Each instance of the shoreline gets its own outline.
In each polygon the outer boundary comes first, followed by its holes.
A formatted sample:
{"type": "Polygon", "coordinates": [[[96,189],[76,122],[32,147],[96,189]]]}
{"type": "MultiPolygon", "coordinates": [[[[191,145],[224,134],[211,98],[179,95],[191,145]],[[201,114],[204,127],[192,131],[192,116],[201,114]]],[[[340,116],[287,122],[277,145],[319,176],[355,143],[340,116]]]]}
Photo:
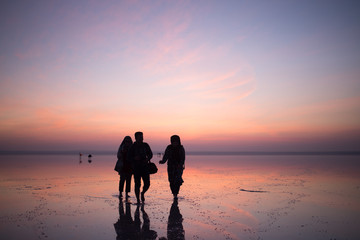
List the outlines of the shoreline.
{"type": "MultiPolygon", "coordinates": [[[[303,156],[310,155],[360,155],[360,151],[190,151],[185,153],[188,155],[209,155],[220,156],[222,155],[227,156],[231,156],[231,155],[235,156],[240,155],[248,156],[255,155],[253,156],[266,155],[284,155],[282,156],[290,155],[288,156],[295,155],[305,155],[303,156]]],[[[65,151],[51,150],[47,151],[39,150],[31,151],[23,150],[5,151],[0,151],[0,155],[79,155],[80,152],[85,156],[86,154],[99,155],[116,155],[116,151],[75,151],[69,150],[71,151],[63,150],[65,151]]],[[[163,151],[153,151],[154,156],[163,154],[163,151]]]]}

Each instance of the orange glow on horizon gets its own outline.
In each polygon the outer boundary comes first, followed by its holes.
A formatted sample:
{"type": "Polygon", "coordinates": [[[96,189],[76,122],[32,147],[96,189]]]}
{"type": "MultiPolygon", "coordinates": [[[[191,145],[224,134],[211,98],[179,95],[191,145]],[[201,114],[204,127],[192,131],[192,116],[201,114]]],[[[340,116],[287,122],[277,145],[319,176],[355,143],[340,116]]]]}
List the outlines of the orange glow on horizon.
{"type": "MultiPolygon", "coordinates": [[[[203,142],[211,147],[236,142],[241,146],[247,141],[260,150],[267,144],[279,143],[283,146],[278,148],[286,152],[288,142],[298,142],[299,149],[312,138],[318,140],[317,145],[324,145],[322,139],[342,139],[326,148],[332,149],[337,145],[339,150],[360,149],[359,144],[347,144],[360,139],[360,109],[358,57],[356,52],[358,31],[356,21],[350,21],[342,2],[331,5],[344,17],[334,18],[332,10],[311,4],[311,8],[323,11],[322,17],[326,20],[312,24],[318,17],[313,11],[306,20],[295,14],[277,14],[275,18],[267,14],[278,11],[277,5],[233,2],[224,5],[216,1],[203,8],[200,3],[172,2],[163,5],[126,1],[111,4],[94,2],[85,6],[86,11],[78,12],[72,4],[45,4],[42,8],[18,9],[15,3],[8,2],[0,24],[6,37],[2,39],[4,48],[0,60],[1,65],[5,71],[0,71],[0,150],[41,148],[45,142],[46,148],[61,149],[79,148],[85,145],[115,145],[125,135],[132,136],[135,131],[143,131],[148,139],[160,145],[167,143],[171,134],[179,134],[187,143],[203,142]],[[277,33],[292,30],[290,35],[285,37],[277,33]],[[305,31],[302,24],[304,20],[311,27],[305,31]],[[49,25],[37,20],[40,16],[44,17],[49,25]],[[345,32],[351,37],[339,39],[345,32]],[[25,29],[41,29],[41,33],[25,29]],[[65,11],[70,18],[62,18],[65,11]],[[345,59],[338,62],[328,59],[345,59]],[[296,18],[289,21],[288,16],[296,18]]],[[[309,8],[309,3],[299,2],[283,6],[290,13],[309,8]]]]}

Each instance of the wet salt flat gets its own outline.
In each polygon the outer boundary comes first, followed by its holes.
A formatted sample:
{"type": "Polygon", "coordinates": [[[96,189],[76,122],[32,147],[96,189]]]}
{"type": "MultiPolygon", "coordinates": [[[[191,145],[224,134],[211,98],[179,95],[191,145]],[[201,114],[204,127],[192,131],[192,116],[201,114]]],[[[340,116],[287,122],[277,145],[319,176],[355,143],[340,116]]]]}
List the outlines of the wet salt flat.
{"type": "MultiPolygon", "coordinates": [[[[360,203],[360,165],[359,156],[290,156],[225,156],[187,155],[184,183],[181,188],[178,201],[174,203],[168,184],[165,165],[158,165],[160,171],[151,177],[151,186],[146,195],[146,204],[139,206],[123,202],[118,199],[118,175],[113,169],[115,162],[115,155],[93,155],[91,164],[84,155],[80,161],[79,155],[0,155],[0,235],[2,239],[360,239],[360,203]]],[[[133,181],[130,201],[134,202],[133,181]]],[[[158,163],[159,159],[155,156],[153,161],[158,163]]]]}

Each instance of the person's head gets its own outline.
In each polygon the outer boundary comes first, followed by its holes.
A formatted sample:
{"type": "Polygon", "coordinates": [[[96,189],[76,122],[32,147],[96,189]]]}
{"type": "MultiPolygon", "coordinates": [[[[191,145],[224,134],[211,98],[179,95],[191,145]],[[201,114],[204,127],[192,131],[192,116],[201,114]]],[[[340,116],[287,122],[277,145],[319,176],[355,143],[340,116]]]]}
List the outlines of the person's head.
{"type": "Polygon", "coordinates": [[[125,136],[121,144],[121,148],[122,147],[126,146],[124,147],[130,147],[133,143],[133,142],[130,136],[125,136]]]}
{"type": "Polygon", "coordinates": [[[181,145],[180,137],[177,135],[173,135],[173,137],[172,135],[170,139],[171,145],[175,146],[180,145],[181,145]]]}
{"type": "Polygon", "coordinates": [[[127,145],[131,145],[133,142],[130,136],[125,136],[123,140],[123,143],[127,145]]]}
{"type": "Polygon", "coordinates": [[[135,134],[135,138],[136,142],[143,142],[143,133],[141,132],[136,132],[135,134]]]}

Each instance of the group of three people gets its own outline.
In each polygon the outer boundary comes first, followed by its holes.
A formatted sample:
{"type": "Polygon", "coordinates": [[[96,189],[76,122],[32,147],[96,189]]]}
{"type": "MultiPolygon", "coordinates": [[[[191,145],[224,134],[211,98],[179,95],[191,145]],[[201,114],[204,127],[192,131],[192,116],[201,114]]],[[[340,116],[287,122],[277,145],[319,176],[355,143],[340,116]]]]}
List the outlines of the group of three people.
{"type": "MultiPolygon", "coordinates": [[[[133,143],[130,136],[125,136],[119,147],[117,157],[122,166],[118,171],[120,176],[119,187],[119,195],[121,199],[125,185],[126,198],[128,198],[131,187],[131,181],[132,175],[134,175],[135,187],[135,195],[138,203],[145,201],[145,192],[150,188],[150,174],[148,169],[148,165],[153,156],[152,150],[148,144],[143,141],[143,132],[135,132],[135,142],[133,143]],[[142,190],[140,193],[141,183],[141,179],[144,185],[142,190]]],[[[168,178],[173,196],[176,199],[183,181],[182,176],[185,165],[185,152],[184,148],[181,144],[180,137],[174,134],[170,139],[171,144],[167,146],[165,152],[161,161],[158,162],[161,164],[168,163],[168,178]]]]}

